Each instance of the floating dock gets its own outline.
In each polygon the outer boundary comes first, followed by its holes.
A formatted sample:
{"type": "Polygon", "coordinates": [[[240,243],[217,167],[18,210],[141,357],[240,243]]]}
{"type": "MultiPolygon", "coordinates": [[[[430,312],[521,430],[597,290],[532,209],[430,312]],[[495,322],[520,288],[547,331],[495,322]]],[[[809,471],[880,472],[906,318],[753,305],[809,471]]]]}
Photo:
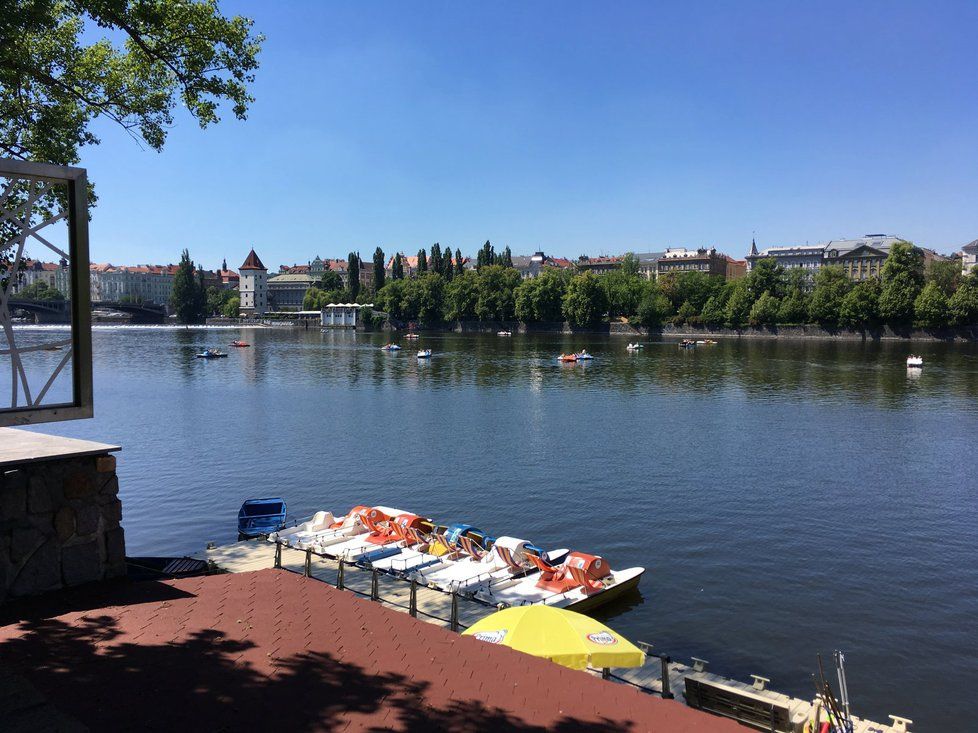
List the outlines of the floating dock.
{"type": "MultiPolygon", "coordinates": [[[[335,587],[347,590],[423,620],[456,631],[462,630],[495,611],[493,607],[462,596],[404,581],[382,572],[372,571],[311,552],[265,541],[247,540],[209,548],[194,556],[225,572],[240,573],[277,567],[316,579],[335,587]]],[[[653,650],[652,644],[637,642],[648,654],[644,667],[614,671],[591,669],[591,673],[669,699],[674,699],[691,707],[735,720],[754,729],[779,733],[804,733],[805,725],[814,712],[813,702],[785,695],[767,688],[770,680],[753,674],[753,683],[745,683],[708,672],[706,660],[693,658],[691,665],[683,664],[653,650]]],[[[892,724],[884,725],[853,716],[853,733],[907,733],[911,720],[891,715],[892,724]]]]}

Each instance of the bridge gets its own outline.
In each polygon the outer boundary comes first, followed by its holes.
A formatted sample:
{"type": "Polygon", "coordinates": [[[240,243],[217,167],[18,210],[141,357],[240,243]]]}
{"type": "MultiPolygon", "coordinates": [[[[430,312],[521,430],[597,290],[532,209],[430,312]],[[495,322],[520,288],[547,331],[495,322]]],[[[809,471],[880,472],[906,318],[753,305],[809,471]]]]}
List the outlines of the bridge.
{"type": "MultiPolygon", "coordinates": [[[[32,314],[36,324],[65,324],[70,322],[71,300],[47,300],[41,301],[21,299],[14,297],[7,301],[11,313],[17,309],[32,314]]],[[[108,301],[91,302],[92,309],[105,309],[129,313],[132,317],[131,323],[143,325],[160,324],[164,323],[166,314],[164,306],[146,303],[128,303],[108,301]]]]}

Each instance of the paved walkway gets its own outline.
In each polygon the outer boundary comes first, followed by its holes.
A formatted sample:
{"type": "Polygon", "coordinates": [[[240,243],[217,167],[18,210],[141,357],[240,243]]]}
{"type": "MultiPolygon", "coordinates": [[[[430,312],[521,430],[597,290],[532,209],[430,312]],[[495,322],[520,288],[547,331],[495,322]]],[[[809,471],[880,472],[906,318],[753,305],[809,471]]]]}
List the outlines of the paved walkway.
{"type": "Polygon", "coordinates": [[[122,584],[66,593],[1,610],[0,669],[9,665],[66,715],[94,729],[316,731],[320,730],[479,731],[655,731],[659,733],[744,731],[736,724],[505,648],[463,637],[318,582],[285,571],[264,570],[157,583],[122,584]],[[30,620],[11,622],[11,613],[30,620]]]}

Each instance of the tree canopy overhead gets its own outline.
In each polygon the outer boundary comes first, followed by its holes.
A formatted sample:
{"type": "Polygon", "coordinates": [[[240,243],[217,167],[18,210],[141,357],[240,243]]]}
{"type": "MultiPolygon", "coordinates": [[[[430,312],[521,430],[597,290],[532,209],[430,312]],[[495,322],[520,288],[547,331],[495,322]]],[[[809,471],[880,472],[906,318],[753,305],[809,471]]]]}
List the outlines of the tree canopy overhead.
{"type": "Polygon", "coordinates": [[[221,105],[227,103],[235,117],[243,120],[253,99],[247,89],[258,66],[257,58],[264,36],[253,33],[250,18],[222,16],[216,0],[6,0],[0,19],[0,156],[70,165],[80,162],[80,147],[101,142],[90,127],[97,118],[114,122],[155,151],[163,148],[176,106],[184,107],[202,128],[219,121],[221,105]]]}

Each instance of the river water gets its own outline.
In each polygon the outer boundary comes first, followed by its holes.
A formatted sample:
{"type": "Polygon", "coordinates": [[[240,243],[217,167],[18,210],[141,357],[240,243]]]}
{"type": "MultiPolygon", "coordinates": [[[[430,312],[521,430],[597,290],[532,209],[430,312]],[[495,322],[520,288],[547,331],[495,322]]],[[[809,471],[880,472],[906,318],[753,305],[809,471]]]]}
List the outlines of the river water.
{"type": "Polygon", "coordinates": [[[810,698],[816,652],[846,651],[854,712],[883,722],[889,712],[915,719],[915,731],[962,730],[975,724],[972,693],[978,684],[978,511],[977,507],[978,349],[973,345],[917,344],[927,366],[917,375],[904,368],[907,345],[822,342],[730,341],[683,351],[672,341],[627,354],[624,338],[426,334],[420,343],[435,350],[430,362],[416,360],[411,342],[399,354],[381,352],[385,335],[319,331],[109,328],[94,331],[96,419],[41,427],[58,434],[121,443],[119,470],[129,554],[180,553],[235,539],[236,510],[245,498],[281,494],[297,517],[325,507],[339,513],[356,504],[391,504],[447,522],[461,520],[540,544],[602,554],[615,567],[646,566],[639,593],[599,613],[613,628],[675,657],[708,658],[712,670],[746,679],[749,672],[771,677],[775,688],[810,698]],[[255,344],[218,361],[195,360],[192,354],[204,346],[222,347],[235,337],[255,344]],[[585,346],[597,357],[589,364],[559,365],[556,354],[585,346]]]}

